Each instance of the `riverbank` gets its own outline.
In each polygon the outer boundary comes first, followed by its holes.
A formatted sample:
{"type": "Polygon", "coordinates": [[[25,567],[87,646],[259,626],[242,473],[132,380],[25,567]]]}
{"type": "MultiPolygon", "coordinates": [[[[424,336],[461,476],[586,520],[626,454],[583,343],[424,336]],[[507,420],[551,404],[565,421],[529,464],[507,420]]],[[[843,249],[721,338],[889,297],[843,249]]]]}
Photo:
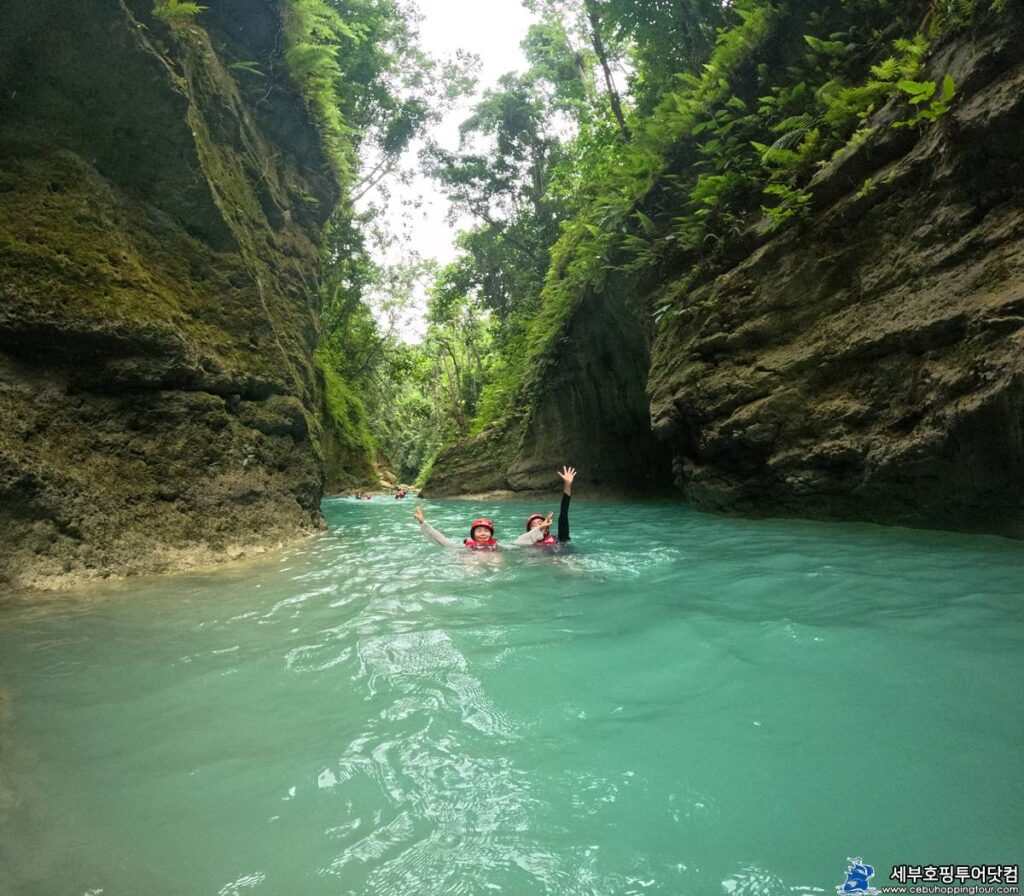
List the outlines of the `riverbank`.
{"type": "Polygon", "coordinates": [[[302,543],[322,532],[322,528],[296,533],[292,538],[282,537],[230,543],[214,546],[207,543],[178,547],[163,545],[154,546],[140,556],[126,558],[124,563],[108,569],[72,569],[62,573],[53,573],[46,563],[10,571],[4,585],[8,593],[25,592],[64,592],[79,589],[96,588],[143,578],[161,576],[171,577],[187,573],[203,573],[234,564],[272,556],[277,552],[302,543]]]}

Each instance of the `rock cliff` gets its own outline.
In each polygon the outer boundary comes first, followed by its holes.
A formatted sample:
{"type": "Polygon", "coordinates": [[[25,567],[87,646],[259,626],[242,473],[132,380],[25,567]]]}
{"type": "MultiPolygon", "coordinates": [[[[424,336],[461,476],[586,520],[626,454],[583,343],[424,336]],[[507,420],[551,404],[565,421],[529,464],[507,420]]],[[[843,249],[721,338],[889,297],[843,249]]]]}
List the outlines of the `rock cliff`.
{"type": "Polygon", "coordinates": [[[444,451],[436,461],[423,493],[433,496],[498,491],[530,491],[562,487],[555,470],[566,463],[578,466],[589,493],[644,493],[671,487],[667,452],[651,436],[646,385],[653,329],[632,278],[617,274],[601,291],[588,291],[573,314],[566,319],[552,349],[531,376],[525,412],[444,451]]]}
{"type": "Polygon", "coordinates": [[[338,192],[304,103],[281,69],[280,9],[269,0],[218,2],[197,21],[170,25],[153,18],[148,1],[65,3],[54,0],[2,0],[0,15],[0,385],[0,584],[46,587],[93,576],[160,571],[228,556],[316,530],[324,475],[320,444],[324,383],[312,356],[318,336],[316,292],[320,230],[338,192]]]}
{"type": "Polygon", "coordinates": [[[701,507],[718,511],[871,521],[1024,535],[1024,167],[1018,150],[1024,127],[1024,20],[1019,12],[1004,17],[999,28],[968,34],[940,49],[930,61],[930,77],[954,76],[960,100],[938,124],[925,130],[892,128],[896,107],[879,110],[870,137],[824,169],[812,182],[817,211],[804,226],[773,238],[722,275],[674,299],[682,311],[660,335],[654,348],[651,381],[653,427],[672,453],[675,481],[684,496],[701,507]]]}
{"type": "Polygon", "coordinates": [[[953,77],[958,93],[951,111],[933,126],[891,127],[906,111],[906,101],[893,102],[873,114],[870,133],[820,171],[812,183],[815,211],[806,221],[775,236],[748,234],[745,248],[733,247],[732,262],[695,283],[691,271],[664,276],[656,288],[622,277],[602,294],[584,296],[564,325],[563,338],[542,361],[546,373],[522,415],[442,454],[426,487],[429,494],[546,486],[544,471],[562,458],[602,477],[619,485],[661,481],[661,453],[668,452],[677,491],[701,508],[719,512],[855,520],[1024,535],[1024,166],[1018,152],[1024,121],[1024,14],[1009,8],[937,47],[924,78],[953,77]],[[644,308],[672,308],[651,347],[644,308]]]}

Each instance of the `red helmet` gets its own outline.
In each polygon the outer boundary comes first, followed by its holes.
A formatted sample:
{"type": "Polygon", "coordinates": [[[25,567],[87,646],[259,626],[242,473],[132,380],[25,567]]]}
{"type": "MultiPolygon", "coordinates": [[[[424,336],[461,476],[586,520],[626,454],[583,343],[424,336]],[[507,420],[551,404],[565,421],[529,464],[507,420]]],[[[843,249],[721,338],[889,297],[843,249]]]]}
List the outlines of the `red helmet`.
{"type": "Polygon", "coordinates": [[[533,513],[527,518],[526,523],[526,531],[530,531],[530,525],[534,519],[544,520],[546,515],[539,513],[533,513]]]}
{"type": "Polygon", "coordinates": [[[485,518],[480,518],[475,520],[471,523],[469,535],[472,540],[473,536],[473,533],[476,528],[482,526],[488,528],[490,531],[492,539],[495,532],[494,527],[491,521],[485,518]]]}

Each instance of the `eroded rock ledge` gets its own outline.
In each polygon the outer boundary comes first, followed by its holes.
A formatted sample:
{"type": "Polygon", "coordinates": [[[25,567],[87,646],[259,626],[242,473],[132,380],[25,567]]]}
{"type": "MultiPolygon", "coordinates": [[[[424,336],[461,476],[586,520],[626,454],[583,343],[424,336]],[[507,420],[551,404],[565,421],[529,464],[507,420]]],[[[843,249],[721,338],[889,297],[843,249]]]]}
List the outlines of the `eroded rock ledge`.
{"type": "Polygon", "coordinates": [[[0,586],[51,587],[89,577],[163,571],[289,540],[318,528],[324,468],[317,445],[322,387],[312,354],[317,340],[316,280],[319,230],[337,194],[303,103],[280,70],[280,11],[270,1],[213,4],[195,26],[171,29],[149,17],[150,2],[71,4],[50,0],[4,0],[0,44],[0,391],[0,586]],[[241,60],[251,73],[229,68],[241,60]]]}

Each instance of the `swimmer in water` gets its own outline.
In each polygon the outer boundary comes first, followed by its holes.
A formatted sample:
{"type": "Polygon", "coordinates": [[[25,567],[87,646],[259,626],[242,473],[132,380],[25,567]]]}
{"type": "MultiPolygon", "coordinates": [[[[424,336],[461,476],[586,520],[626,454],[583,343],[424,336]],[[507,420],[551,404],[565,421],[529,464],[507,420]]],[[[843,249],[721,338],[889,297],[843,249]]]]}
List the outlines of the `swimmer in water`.
{"type": "MultiPolygon", "coordinates": [[[[494,537],[495,529],[490,519],[480,518],[471,523],[469,537],[463,540],[463,544],[467,549],[475,551],[495,551],[503,547],[494,537]]],[[[439,532],[425,520],[422,507],[418,506],[413,515],[427,538],[444,547],[459,547],[458,543],[439,532]]],[[[545,534],[543,527],[536,526],[519,537],[513,544],[517,546],[534,544],[542,539],[545,534]]],[[[553,516],[549,513],[547,517],[541,519],[550,528],[553,516]]]]}
{"type": "Polygon", "coordinates": [[[539,547],[549,547],[570,542],[568,514],[573,482],[577,472],[575,468],[564,466],[562,471],[557,474],[563,481],[563,492],[558,520],[558,532],[557,537],[551,535],[550,528],[552,513],[548,514],[546,518],[541,513],[533,513],[527,518],[526,525],[527,533],[540,529],[544,532],[543,536],[532,544],[539,547]]]}

